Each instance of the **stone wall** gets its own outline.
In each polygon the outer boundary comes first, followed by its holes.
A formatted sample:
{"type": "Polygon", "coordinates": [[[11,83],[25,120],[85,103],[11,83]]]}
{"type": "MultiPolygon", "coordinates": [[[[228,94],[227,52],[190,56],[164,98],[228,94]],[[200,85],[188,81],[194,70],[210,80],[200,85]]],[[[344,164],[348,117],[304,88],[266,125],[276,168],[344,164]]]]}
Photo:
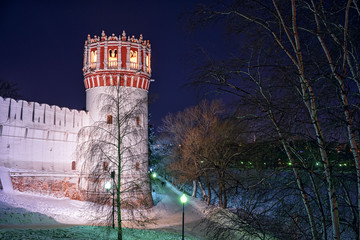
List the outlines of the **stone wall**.
{"type": "Polygon", "coordinates": [[[20,169],[62,173],[76,170],[76,157],[77,135],[82,126],[89,126],[89,120],[88,113],[84,111],[72,110],[64,108],[20,100],[8,99],[4,99],[0,97],[0,166],[12,169],[20,169]]]}
{"type": "Polygon", "coordinates": [[[17,190],[21,192],[27,192],[56,197],[60,198],[65,197],[76,200],[84,200],[84,196],[78,188],[79,182],[79,176],[72,176],[60,175],[56,176],[56,174],[39,175],[35,175],[16,173],[11,173],[11,179],[13,186],[14,190],[17,190]]]}

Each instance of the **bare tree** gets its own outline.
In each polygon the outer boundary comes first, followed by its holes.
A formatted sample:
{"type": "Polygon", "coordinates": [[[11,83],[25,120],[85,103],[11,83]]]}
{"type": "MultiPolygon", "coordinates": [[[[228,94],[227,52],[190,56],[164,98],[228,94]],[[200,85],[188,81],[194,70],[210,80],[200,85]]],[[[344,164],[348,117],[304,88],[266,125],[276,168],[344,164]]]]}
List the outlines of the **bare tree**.
{"type": "Polygon", "coordinates": [[[229,191],[233,186],[231,183],[232,170],[239,154],[239,144],[245,141],[243,131],[240,131],[240,124],[232,119],[224,119],[224,108],[221,102],[215,101],[209,103],[204,99],[200,104],[194,107],[188,108],[176,115],[169,115],[164,119],[164,123],[162,128],[163,134],[171,135],[174,142],[175,159],[169,166],[170,171],[173,172],[180,182],[186,182],[193,181],[193,196],[196,192],[196,186],[199,185],[204,200],[210,203],[211,199],[211,194],[214,193],[220,207],[227,208],[227,198],[229,191]]]}
{"type": "MultiPolygon", "coordinates": [[[[229,4],[221,3],[208,6],[203,6],[196,10],[192,16],[191,22],[196,24],[223,19],[233,33],[245,32],[244,29],[253,29],[247,32],[257,39],[253,43],[266,42],[265,48],[271,48],[269,56],[280,58],[266,63],[268,73],[277,68],[290,77],[288,78],[301,100],[312,128],[312,134],[316,140],[326,182],[332,223],[333,239],[340,239],[340,228],[338,200],[335,190],[334,179],[332,171],[333,167],[328,155],[326,139],[327,134],[324,130],[324,117],[320,102],[324,96],[319,90],[321,84],[328,86],[339,95],[337,104],[333,104],[336,98],[327,103],[328,107],[337,107],[341,106],[344,117],[343,125],[348,133],[348,140],[351,147],[358,177],[360,174],[359,168],[358,143],[355,133],[356,126],[353,113],[357,108],[358,98],[351,94],[351,86],[359,86],[358,33],[357,28],[359,21],[357,1],[348,1],[342,4],[336,3],[326,4],[321,1],[281,1],[263,2],[251,1],[233,1],[229,4]]],[[[208,74],[209,79],[216,79],[213,83],[218,89],[240,96],[246,95],[251,98],[252,92],[248,88],[232,82],[234,75],[247,75],[250,79],[260,72],[256,70],[249,74],[249,70],[241,71],[245,68],[250,70],[258,69],[259,63],[258,61],[250,63],[247,67],[243,64],[228,70],[222,70],[215,77],[208,74]]],[[[289,148],[278,120],[279,115],[273,115],[273,109],[267,107],[273,105],[273,95],[263,88],[262,83],[259,78],[255,78],[256,88],[262,97],[268,115],[283,142],[283,147],[292,163],[294,155],[289,148]]],[[[308,213],[312,226],[314,239],[318,238],[315,224],[308,213]]],[[[358,210],[360,210],[360,184],[358,180],[358,210]]],[[[295,173],[295,177],[299,180],[302,176],[295,173]]],[[[305,195],[302,199],[306,202],[305,195]]],[[[266,56],[262,53],[261,58],[266,56]]]]}
{"type": "Polygon", "coordinates": [[[82,171],[83,180],[82,186],[90,200],[100,204],[101,207],[105,204],[111,205],[111,195],[104,190],[104,183],[113,177],[114,185],[113,189],[116,203],[116,208],[118,231],[118,239],[122,239],[122,221],[134,221],[138,224],[147,220],[141,216],[141,208],[152,207],[152,200],[150,190],[148,174],[147,124],[143,121],[147,115],[147,99],[136,90],[119,86],[115,86],[107,89],[107,92],[99,95],[97,100],[100,106],[102,106],[100,113],[104,120],[95,122],[90,126],[84,127],[79,133],[79,139],[80,143],[78,149],[79,157],[83,160],[82,171]],[[125,216],[121,215],[125,212],[125,216]]]}

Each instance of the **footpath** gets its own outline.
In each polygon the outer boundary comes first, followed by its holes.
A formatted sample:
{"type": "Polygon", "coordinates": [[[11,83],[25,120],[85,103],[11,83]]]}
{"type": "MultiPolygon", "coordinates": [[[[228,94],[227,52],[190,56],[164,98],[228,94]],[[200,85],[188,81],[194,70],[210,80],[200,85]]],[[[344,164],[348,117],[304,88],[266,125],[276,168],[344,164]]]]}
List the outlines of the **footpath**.
{"type": "MultiPolygon", "coordinates": [[[[182,215],[183,207],[180,198],[183,193],[175,188],[174,186],[159,176],[157,180],[159,184],[154,184],[153,188],[155,199],[159,197],[160,201],[149,211],[148,216],[152,223],[146,225],[146,228],[151,229],[157,229],[172,232],[181,233],[182,229],[182,215]]],[[[198,199],[188,196],[188,200],[184,207],[184,227],[185,235],[190,235],[202,239],[206,239],[206,228],[204,212],[208,205],[198,199]]]]}

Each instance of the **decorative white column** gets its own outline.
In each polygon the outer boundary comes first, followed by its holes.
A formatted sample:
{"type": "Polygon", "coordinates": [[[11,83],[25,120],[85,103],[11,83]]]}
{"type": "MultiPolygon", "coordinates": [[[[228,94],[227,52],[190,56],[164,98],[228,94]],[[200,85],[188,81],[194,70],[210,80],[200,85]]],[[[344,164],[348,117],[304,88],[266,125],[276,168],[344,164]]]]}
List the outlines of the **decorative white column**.
{"type": "Polygon", "coordinates": [[[127,54],[126,65],[126,69],[129,70],[130,70],[130,42],[126,43],[128,44],[127,47],[127,54]]]}
{"type": "Polygon", "coordinates": [[[87,67],[88,70],[91,69],[91,48],[89,43],[88,45],[87,48],[88,46],[87,58],[87,62],[88,66],[87,64],[88,69],[87,67]]]}
{"type": "Polygon", "coordinates": [[[121,57],[122,56],[121,53],[121,48],[122,44],[121,37],[119,37],[118,48],[118,64],[117,68],[118,70],[121,69],[122,66],[120,65],[122,64],[121,57]]]}
{"type": "Polygon", "coordinates": [[[100,66],[100,42],[97,42],[97,55],[96,66],[96,70],[99,70],[100,66]]]}
{"type": "Polygon", "coordinates": [[[88,45],[85,47],[84,58],[84,68],[86,72],[87,72],[89,68],[88,59],[89,46],[88,45]]]}
{"type": "Polygon", "coordinates": [[[121,77],[120,74],[117,74],[117,86],[120,86],[121,77]]]}
{"type": "Polygon", "coordinates": [[[108,68],[108,50],[107,52],[108,46],[108,41],[106,38],[104,46],[104,69],[107,70],[108,68]]]}
{"type": "Polygon", "coordinates": [[[142,56],[142,47],[141,43],[138,43],[138,70],[142,70],[142,60],[141,62],[142,56]]]}
{"type": "Polygon", "coordinates": [[[89,70],[91,67],[91,57],[90,59],[91,53],[91,49],[89,44],[87,47],[88,52],[87,50],[87,69],[89,70]]]}
{"type": "Polygon", "coordinates": [[[142,47],[143,51],[142,57],[143,55],[143,59],[142,63],[143,61],[143,66],[142,71],[146,71],[145,67],[146,69],[146,48],[144,47],[142,47]]]}

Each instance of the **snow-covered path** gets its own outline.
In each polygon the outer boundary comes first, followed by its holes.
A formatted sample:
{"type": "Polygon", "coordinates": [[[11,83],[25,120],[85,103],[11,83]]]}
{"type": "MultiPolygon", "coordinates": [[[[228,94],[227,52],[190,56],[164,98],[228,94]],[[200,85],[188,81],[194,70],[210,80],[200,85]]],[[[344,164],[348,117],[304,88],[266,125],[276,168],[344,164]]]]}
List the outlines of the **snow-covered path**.
{"type": "MultiPolygon", "coordinates": [[[[154,223],[146,225],[148,229],[160,229],[175,232],[181,233],[182,227],[182,205],[180,202],[180,196],[182,193],[180,192],[167,182],[165,186],[158,189],[163,197],[159,203],[150,211],[149,217],[153,219],[154,223]]],[[[205,235],[203,227],[201,224],[204,217],[202,210],[206,208],[206,204],[192,197],[188,197],[189,200],[184,209],[185,213],[185,232],[197,237],[205,238],[205,235]]],[[[164,178],[160,180],[165,181],[164,178]]]]}

